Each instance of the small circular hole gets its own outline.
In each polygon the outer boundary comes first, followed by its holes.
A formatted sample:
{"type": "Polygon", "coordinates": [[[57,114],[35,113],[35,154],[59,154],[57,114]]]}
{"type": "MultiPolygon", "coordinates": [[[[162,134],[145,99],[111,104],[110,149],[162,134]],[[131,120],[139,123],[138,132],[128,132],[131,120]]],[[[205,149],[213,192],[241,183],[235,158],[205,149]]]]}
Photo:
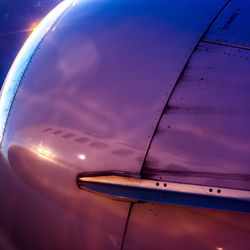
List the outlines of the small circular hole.
{"type": "Polygon", "coordinates": [[[159,186],[159,183],[157,181],[156,186],[159,186]]]}
{"type": "Polygon", "coordinates": [[[213,189],[211,188],[210,187],[209,192],[213,192],[213,189]]]}
{"type": "Polygon", "coordinates": [[[167,187],[167,185],[168,184],[164,183],[164,187],[167,187]]]}
{"type": "Polygon", "coordinates": [[[221,193],[221,190],[219,189],[218,188],[217,193],[221,193]]]}

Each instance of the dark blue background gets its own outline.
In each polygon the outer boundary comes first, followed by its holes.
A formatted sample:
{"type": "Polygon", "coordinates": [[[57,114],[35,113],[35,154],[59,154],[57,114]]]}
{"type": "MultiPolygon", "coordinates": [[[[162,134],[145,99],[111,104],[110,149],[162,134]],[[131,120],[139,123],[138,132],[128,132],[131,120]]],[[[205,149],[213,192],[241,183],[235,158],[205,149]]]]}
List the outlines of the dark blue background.
{"type": "Polygon", "coordinates": [[[32,30],[32,27],[42,19],[54,6],[60,2],[60,0],[0,0],[0,88],[12,63],[19,50],[32,30]]]}

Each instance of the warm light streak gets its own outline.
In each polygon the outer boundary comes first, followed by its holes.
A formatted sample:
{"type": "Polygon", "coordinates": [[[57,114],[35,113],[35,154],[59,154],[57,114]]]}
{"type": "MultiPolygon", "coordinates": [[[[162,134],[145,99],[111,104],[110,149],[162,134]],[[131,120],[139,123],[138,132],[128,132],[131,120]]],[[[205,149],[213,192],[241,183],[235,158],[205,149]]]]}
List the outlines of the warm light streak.
{"type": "Polygon", "coordinates": [[[23,75],[35,51],[47,32],[56,21],[62,14],[65,10],[71,6],[74,0],[64,0],[51,11],[40,23],[34,30],[28,38],[19,52],[14,61],[4,82],[0,95],[0,143],[2,140],[3,135],[9,112],[15,95],[23,75]]]}
{"type": "Polygon", "coordinates": [[[43,146],[39,145],[37,149],[36,148],[36,152],[39,157],[43,159],[49,160],[53,160],[54,156],[54,155],[50,149],[43,146]]]}
{"type": "Polygon", "coordinates": [[[35,22],[31,24],[29,30],[30,31],[34,31],[38,25],[38,22],[35,22]]]}
{"type": "Polygon", "coordinates": [[[43,147],[39,147],[37,150],[38,155],[43,158],[50,159],[54,158],[53,157],[52,151],[48,149],[43,147]]]}

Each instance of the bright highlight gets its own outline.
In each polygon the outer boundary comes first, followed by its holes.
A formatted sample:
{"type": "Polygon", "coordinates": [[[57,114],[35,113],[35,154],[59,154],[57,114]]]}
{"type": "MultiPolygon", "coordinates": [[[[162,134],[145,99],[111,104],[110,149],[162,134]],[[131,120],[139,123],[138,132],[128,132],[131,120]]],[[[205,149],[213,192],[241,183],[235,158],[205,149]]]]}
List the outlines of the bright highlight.
{"type": "Polygon", "coordinates": [[[5,127],[11,107],[14,98],[21,80],[26,69],[35,51],[42,40],[51,27],[55,22],[62,14],[67,9],[71,6],[74,0],[64,0],[51,11],[40,23],[34,30],[28,38],[19,52],[14,61],[4,82],[0,95],[0,144],[2,140],[5,127]]]}
{"type": "Polygon", "coordinates": [[[78,157],[80,160],[85,160],[86,158],[87,157],[83,154],[79,154],[78,157]]]}

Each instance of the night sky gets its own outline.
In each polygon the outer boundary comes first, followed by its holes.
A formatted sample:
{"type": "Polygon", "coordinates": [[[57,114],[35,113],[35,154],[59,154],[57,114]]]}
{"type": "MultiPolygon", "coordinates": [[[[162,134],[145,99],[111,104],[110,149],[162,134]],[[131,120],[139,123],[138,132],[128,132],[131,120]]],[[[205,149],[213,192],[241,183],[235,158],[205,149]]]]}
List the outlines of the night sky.
{"type": "Polygon", "coordinates": [[[34,0],[0,0],[0,86],[1,86],[12,63],[19,50],[26,39],[34,27],[54,6],[60,2],[60,0],[40,0],[42,1],[34,0]]]}

